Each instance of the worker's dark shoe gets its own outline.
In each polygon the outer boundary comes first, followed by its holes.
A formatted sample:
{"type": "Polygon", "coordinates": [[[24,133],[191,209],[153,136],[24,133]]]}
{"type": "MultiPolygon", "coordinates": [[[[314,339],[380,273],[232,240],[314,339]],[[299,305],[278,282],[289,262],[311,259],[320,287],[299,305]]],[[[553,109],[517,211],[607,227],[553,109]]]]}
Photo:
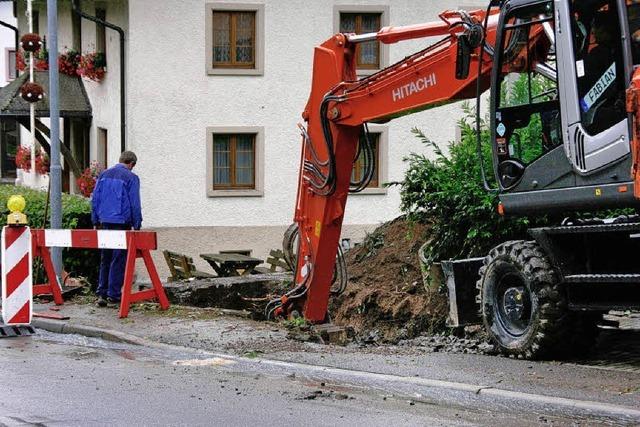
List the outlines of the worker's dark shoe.
{"type": "Polygon", "coordinates": [[[96,301],[96,305],[99,307],[106,307],[108,303],[107,299],[106,299],[100,295],[96,301]]]}
{"type": "Polygon", "coordinates": [[[106,302],[109,306],[115,306],[113,305],[119,306],[120,304],[120,300],[115,298],[107,297],[106,302]]]}

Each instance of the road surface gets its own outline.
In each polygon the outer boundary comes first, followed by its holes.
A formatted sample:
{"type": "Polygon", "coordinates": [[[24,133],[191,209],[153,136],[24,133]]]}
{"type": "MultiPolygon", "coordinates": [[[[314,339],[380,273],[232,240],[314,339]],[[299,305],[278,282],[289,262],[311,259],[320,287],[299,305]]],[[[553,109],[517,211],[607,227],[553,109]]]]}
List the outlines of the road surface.
{"type": "Polygon", "coordinates": [[[588,425],[592,423],[614,425],[632,424],[633,419],[581,416],[574,411],[565,413],[558,410],[541,411],[539,407],[524,407],[495,399],[496,405],[475,404],[463,393],[448,391],[436,398],[415,393],[415,387],[424,387],[422,383],[347,370],[327,372],[317,367],[221,356],[177,347],[151,348],[114,343],[73,335],[61,335],[41,331],[35,336],[0,340],[0,426],[173,425],[309,425],[380,426],[425,425],[461,426],[472,425],[588,425]]]}

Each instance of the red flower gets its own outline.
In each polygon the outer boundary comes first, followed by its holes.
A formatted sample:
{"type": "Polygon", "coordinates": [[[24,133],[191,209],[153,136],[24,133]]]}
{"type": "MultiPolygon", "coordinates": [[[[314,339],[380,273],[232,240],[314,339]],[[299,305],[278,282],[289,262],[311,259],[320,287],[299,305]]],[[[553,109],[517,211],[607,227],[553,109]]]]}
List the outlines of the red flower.
{"type": "Polygon", "coordinates": [[[82,175],[76,179],[76,183],[82,195],[86,197],[90,197],[95,187],[96,182],[97,178],[103,169],[97,161],[93,161],[90,167],[86,168],[82,175]]]}
{"type": "Polygon", "coordinates": [[[61,53],[58,58],[58,65],[60,73],[66,74],[72,76],[78,75],[78,67],[80,63],[81,59],[81,54],[74,50],[68,50],[64,53],[61,53]]]}
{"type": "MultiPolygon", "coordinates": [[[[31,170],[31,148],[24,146],[19,146],[16,153],[15,160],[17,168],[22,169],[28,172],[31,170]]],[[[36,155],[35,165],[36,167],[36,173],[42,175],[46,175],[49,171],[49,159],[46,153],[39,149],[36,155]]]]}
{"type": "Polygon", "coordinates": [[[106,64],[104,54],[100,53],[90,53],[82,55],[78,67],[78,74],[85,78],[99,82],[104,78],[106,72],[105,69],[106,64]]]}

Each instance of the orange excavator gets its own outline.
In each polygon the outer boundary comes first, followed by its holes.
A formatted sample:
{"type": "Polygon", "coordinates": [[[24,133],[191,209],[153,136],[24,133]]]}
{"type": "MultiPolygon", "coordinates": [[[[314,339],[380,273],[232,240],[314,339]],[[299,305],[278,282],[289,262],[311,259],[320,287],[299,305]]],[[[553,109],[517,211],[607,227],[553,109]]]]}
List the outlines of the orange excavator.
{"type": "MultiPolygon", "coordinates": [[[[478,135],[478,160],[482,167],[485,189],[499,193],[499,211],[504,215],[542,214],[554,211],[591,211],[612,208],[637,208],[640,204],[639,140],[640,130],[640,72],[634,73],[640,58],[637,34],[640,14],[636,0],[492,0],[486,10],[443,12],[438,22],[402,27],[387,27],[370,34],[337,34],[315,48],[311,94],[303,113],[301,162],[294,222],[285,235],[285,254],[295,267],[295,285],[287,294],[269,303],[267,316],[282,317],[301,315],[314,324],[328,321],[328,304],[331,294],[345,289],[346,271],[339,243],[347,196],[366,187],[373,174],[374,161],[367,123],[379,123],[454,101],[475,98],[477,115],[481,109],[481,94],[490,90],[489,109],[494,180],[487,179],[478,135]],[[374,74],[359,79],[356,72],[356,48],[361,43],[375,41],[386,44],[435,36],[443,37],[440,41],[374,74]],[[352,169],[357,158],[364,158],[362,178],[354,182],[352,169]]],[[[634,255],[640,252],[640,219],[633,215],[606,220],[568,220],[557,226],[529,230],[532,240],[507,242],[493,249],[485,258],[445,262],[454,327],[480,320],[497,347],[506,353],[529,358],[542,357],[568,347],[576,349],[591,342],[604,313],[615,308],[640,308],[640,265],[634,255]]]]}

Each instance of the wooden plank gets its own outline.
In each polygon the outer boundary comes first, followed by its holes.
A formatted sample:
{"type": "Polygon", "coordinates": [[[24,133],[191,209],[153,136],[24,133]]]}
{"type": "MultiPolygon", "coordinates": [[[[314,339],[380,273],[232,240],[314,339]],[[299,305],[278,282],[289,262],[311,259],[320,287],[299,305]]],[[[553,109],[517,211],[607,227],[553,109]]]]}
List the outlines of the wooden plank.
{"type": "Polygon", "coordinates": [[[177,279],[179,277],[177,272],[171,255],[173,254],[172,252],[165,250],[164,249],[163,254],[164,256],[170,271],[171,276],[173,279],[177,279]]]}
{"type": "Polygon", "coordinates": [[[269,252],[270,256],[277,258],[284,258],[284,254],[282,250],[278,249],[274,249],[269,252]]]}
{"type": "Polygon", "coordinates": [[[236,250],[220,250],[219,253],[222,254],[238,254],[247,256],[251,256],[252,249],[238,249],[236,250]]]}
{"type": "Polygon", "coordinates": [[[189,266],[189,264],[186,258],[186,256],[182,256],[180,260],[180,264],[182,268],[183,272],[183,276],[186,280],[187,279],[191,277],[191,270],[189,266]]]}
{"type": "Polygon", "coordinates": [[[33,317],[50,319],[57,320],[67,320],[71,318],[68,316],[53,312],[33,312],[33,317]]]}

